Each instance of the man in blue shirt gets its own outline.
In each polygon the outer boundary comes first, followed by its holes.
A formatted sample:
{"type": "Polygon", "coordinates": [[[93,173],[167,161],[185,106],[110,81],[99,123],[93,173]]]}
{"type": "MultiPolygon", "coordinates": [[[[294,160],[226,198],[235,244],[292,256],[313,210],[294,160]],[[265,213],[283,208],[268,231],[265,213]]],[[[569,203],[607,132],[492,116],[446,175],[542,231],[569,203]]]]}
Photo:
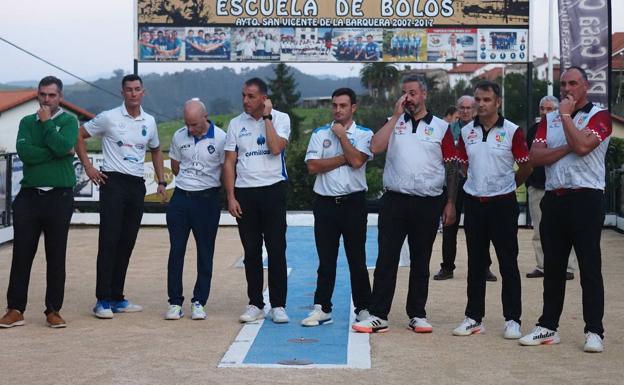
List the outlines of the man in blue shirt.
{"type": "Polygon", "coordinates": [[[365,60],[370,61],[375,61],[379,60],[378,49],[378,44],[373,41],[373,37],[371,34],[367,35],[367,43],[365,47],[365,57],[364,55],[365,60]]]}

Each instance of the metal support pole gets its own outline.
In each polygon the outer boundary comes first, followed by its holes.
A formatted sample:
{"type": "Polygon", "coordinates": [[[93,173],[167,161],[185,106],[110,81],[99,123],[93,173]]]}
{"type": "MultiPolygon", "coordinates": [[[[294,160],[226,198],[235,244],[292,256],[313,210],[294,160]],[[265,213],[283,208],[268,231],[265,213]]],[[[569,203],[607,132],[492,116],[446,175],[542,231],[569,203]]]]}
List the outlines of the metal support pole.
{"type": "Polygon", "coordinates": [[[134,75],[138,75],[138,67],[139,63],[137,59],[134,59],[133,72],[134,75]]]}

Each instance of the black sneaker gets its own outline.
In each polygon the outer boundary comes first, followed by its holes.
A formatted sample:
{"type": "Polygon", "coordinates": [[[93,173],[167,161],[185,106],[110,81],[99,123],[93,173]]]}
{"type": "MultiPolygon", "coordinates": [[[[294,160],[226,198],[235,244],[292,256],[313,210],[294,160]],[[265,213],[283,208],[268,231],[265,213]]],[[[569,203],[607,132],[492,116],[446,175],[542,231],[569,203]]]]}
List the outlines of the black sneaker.
{"type": "Polygon", "coordinates": [[[497,277],[492,273],[490,269],[488,269],[486,275],[486,281],[492,282],[496,282],[497,281],[497,277]]]}
{"type": "Polygon", "coordinates": [[[452,279],[454,276],[453,271],[446,270],[444,269],[440,269],[440,271],[436,274],[434,275],[433,279],[436,280],[443,280],[452,279]]]}

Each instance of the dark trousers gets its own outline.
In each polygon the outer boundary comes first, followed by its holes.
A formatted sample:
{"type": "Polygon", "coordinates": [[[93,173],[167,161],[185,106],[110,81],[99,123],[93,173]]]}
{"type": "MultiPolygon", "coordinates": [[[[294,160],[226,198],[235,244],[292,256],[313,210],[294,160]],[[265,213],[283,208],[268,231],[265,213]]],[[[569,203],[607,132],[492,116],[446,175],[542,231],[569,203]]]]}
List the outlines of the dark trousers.
{"type": "Polygon", "coordinates": [[[58,188],[45,192],[32,188],[22,188],[13,203],[13,223],[14,229],[13,252],[7,297],[8,308],[24,312],[26,308],[30,275],[33,262],[38,246],[40,236],[43,231],[44,237],[46,260],[46,281],[45,312],[60,311],[64,298],[64,288],[66,272],[66,250],[69,226],[73,210],[73,201],[72,188],[58,188]]]}
{"type": "Polygon", "coordinates": [[[286,240],[286,197],[287,187],[285,181],[269,186],[250,188],[235,188],[235,196],[241,207],[243,217],[237,220],[239,232],[244,251],[245,272],[248,286],[247,292],[250,304],[262,309],[264,305],[263,294],[263,277],[262,244],[264,239],[268,255],[268,279],[269,297],[272,307],[285,307],[286,303],[287,289],[286,240]]]}
{"type": "Polygon", "coordinates": [[[335,284],[339,242],[341,234],[343,238],[345,251],[349,267],[352,296],[356,313],[369,307],[371,288],[366,263],[365,242],[366,244],[367,217],[365,192],[361,191],[342,197],[328,197],[317,195],[313,210],[315,239],[319,262],[317,284],[313,303],[322,305],[323,312],[331,312],[332,308],[331,300],[335,284]]]}
{"type": "Polygon", "coordinates": [[[168,262],[168,273],[167,278],[169,303],[173,305],[182,305],[184,300],[182,280],[186,248],[191,229],[195,239],[197,251],[197,277],[194,288],[192,302],[198,301],[205,306],[209,296],[213,266],[214,247],[220,216],[219,188],[191,192],[176,188],[167,208],[166,215],[170,241],[170,250],[168,262]]]}
{"type": "Polygon", "coordinates": [[[401,248],[407,235],[410,254],[410,268],[408,292],[406,310],[409,318],[417,317],[422,318],[426,317],[425,307],[428,295],[429,265],[433,243],[434,243],[443,206],[443,196],[431,197],[421,197],[402,194],[389,191],[384,194],[378,220],[378,244],[379,250],[374,275],[374,279],[371,302],[369,309],[370,313],[386,320],[391,307],[395,289],[401,248]]]}
{"type": "Polygon", "coordinates": [[[602,321],[604,313],[604,289],[601,271],[601,256],[600,239],[604,221],[603,192],[599,190],[585,190],[560,196],[547,191],[541,202],[542,219],[540,225],[540,237],[544,253],[543,312],[537,324],[552,330],[557,330],[564,303],[568,259],[573,246],[578,260],[582,290],[583,316],[585,323],[585,332],[592,332],[603,336],[604,331],[602,321]]]}
{"type": "MultiPolygon", "coordinates": [[[[451,225],[443,227],[442,256],[442,262],[440,265],[442,270],[449,271],[454,271],[456,267],[455,263],[457,251],[457,235],[458,231],[464,204],[465,194],[463,187],[465,183],[466,179],[461,179],[459,183],[455,206],[456,210],[456,222],[451,225]]],[[[488,262],[487,267],[491,266],[491,258],[488,251],[488,262]]]]}
{"type": "Polygon", "coordinates": [[[146,190],[143,178],[115,172],[105,172],[108,177],[105,184],[100,187],[100,220],[97,263],[97,273],[96,294],[97,300],[120,301],[124,300],[124,289],[125,279],[130,257],[135,244],[143,213],[144,199],[146,190]]]}
{"type": "Polygon", "coordinates": [[[463,209],[464,194],[463,187],[466,180],[462,178],[459,183],[455,205],[456,211],[456,221],[451,225],[443,227],[442,258],[441,269],[448,271],[452,271],[456,268],[455,263],[457,248],[457,235],[463,209]]]}
{"type": "Polygon", "coordinates": [[[502,296],[503,312],[505,320],[513,320],[520,323],[521,311],[521,284],[517,261],[518,253],[518,247],[517,234],[519,209],[515,194],[503,198],[493,199],[485,202],[466,194],[464,219],[468,256],[467,294],[468,298],[465,315],[477,321],[481,321],[485,314],[486,274],[488,265],[490,241],[494,246],[499,263],[499,269],[502,279],[502,296]]]}

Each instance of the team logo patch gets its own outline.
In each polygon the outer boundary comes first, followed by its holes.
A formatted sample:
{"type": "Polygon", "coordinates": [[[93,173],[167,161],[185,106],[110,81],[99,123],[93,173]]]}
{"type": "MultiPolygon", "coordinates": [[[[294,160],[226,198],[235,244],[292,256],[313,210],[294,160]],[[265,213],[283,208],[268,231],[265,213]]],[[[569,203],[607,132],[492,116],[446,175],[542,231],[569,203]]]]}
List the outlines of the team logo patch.
{"type": "Polygon", "coordinates": [[[135,148],[139,150],[141,150],[145,149],[145,146],[142,144],[135,144],[135,148]]]}
{"type": "Polygon", "coordinates": [[[147,134],[147,128],[144,124],[142,127],[142,132],[141,130],[142,136],[146,136],[147,134]]]}
{"type": "Polygon", "coordinates": [[[207,149],[210,154],[213,154],[215,151],[215,147],[212,145],[208,145],[207,149]]]}
{"type": "Polygon", "coordinates": [[[472,140],[476,139],[478,135],[477,134],[474,130],[475,129],[471,129],[470,133],[467,136],[467,140],[472,140]]]}
{"type": "Polygon", "coordinates": [[[331,145],[331,141],[329,139],[325,139],[323,142],[323,147],[325,148],[329,148],[331,145]]]}
{"type": "Polygon", "coordinates": [[[496,135],[495,139],[496,139],[497,142],[501,143],[505,140],[506,134],[506,132],[504,131],[499,131],[496,135]]]}
{"type": "Polygon", "coordinates": [[[257,144],[260,145],[264,145],[266,142],[266,138],[260,134],[257,139],[257,144]]]}
{"type": "Polygon", "coordinates": [[[433,134],[434,130],[434,128],[430,126],[425,126],[425,127],[424,131],[425,135],[430,136],[433,134]]]}
{"type": "Polygon", "coordinates": [[[124,145],[123,141],[117,141],[116,144],[120,147],[122,147],[124,145]]]}

